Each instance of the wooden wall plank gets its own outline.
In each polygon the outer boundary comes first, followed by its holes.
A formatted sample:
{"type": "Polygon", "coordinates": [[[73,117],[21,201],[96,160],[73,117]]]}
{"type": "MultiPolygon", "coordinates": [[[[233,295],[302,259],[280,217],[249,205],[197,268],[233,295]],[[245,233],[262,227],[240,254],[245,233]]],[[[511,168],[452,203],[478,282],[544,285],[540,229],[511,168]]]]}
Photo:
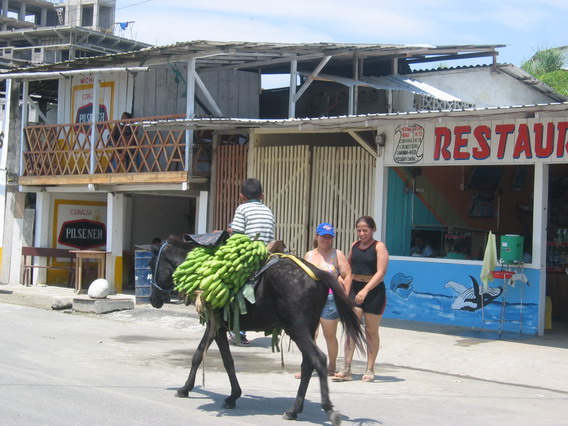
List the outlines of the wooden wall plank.
{"type": "Polygon", "coordinates": [[[219,145],[217,149],[217,165],[216,185],[217,200],[213,228],[216,229],[225,229],[232,219],[236,208],[240,203],[240,186],[242,182],[246,177],[246,164],[248,145],[219,145]]]}

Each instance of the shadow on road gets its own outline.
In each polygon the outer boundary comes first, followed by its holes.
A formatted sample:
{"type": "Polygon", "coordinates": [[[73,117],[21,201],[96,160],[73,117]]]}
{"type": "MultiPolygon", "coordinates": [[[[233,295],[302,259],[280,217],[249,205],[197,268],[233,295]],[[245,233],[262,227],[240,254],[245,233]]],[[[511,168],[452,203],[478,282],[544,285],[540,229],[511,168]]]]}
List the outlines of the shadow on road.
{"type": "MultiPolygon", "coordinates": [[[[270,397],[245,394],[238,399],[236,409],[230,409],[222,408],[224,400],[227,396],[201,388],[196,386],[190,394],[189,398],[210,399],[213,401],[205,402],[198,409],[209,412],[218,412],[217,417],[226,417],[235,418],[246,417],[248,418],[261,415],[268,416],[279,415],[283,414],[285,410],[293,406],[295,397],[270,397]]],[[[304,411],[298,415],[298,421],[305,423],[321,424],[327,421],[327,416],[322,410],[319,402],[313,402],[306,398],[304,402],[304,411]]],[[[352,419],[342,414],[342,420],[362,425],[366,425],[383,424],[380,421],[366,418],[352,419]]],[[[177,389],[168,388],[174,393],[177,389]]]]}

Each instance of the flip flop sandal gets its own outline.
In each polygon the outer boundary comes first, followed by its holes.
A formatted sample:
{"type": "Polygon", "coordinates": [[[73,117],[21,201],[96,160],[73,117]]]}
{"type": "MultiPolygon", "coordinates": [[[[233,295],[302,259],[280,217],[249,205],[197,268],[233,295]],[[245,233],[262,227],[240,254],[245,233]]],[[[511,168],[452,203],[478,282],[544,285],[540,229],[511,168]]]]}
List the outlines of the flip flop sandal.
{"type": "Polygon", "coordinates": [[[374,373],[373,374],[365,373],[362,377],[361,381],[364,382],[374,382],[375,378],[374,373]]]}
{"type": "Polygon", "coordinates": [[[354,378],[352,378],[352,373],[348,371],[341,370],[341,371],[335,374],[331,379],[332,381],[337,382],[350,381],[354,378]]]}
{"type": "Polygon", "coordinates": [[[327,376],[332,377],[333,377],[338,373],[334,370],[328,369],[327,372],[327,376]]]}

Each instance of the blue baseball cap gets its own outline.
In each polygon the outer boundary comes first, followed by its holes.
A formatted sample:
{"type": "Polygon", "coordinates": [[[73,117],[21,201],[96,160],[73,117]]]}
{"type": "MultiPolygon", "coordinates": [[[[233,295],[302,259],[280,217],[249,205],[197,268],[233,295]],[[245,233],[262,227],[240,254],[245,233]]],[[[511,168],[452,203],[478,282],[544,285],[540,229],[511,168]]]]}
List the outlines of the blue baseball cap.
{"type": "Polygon", "coordinates": [[[316,234],[321,236],[325,235],[329,235],[333,237],[335,237],[335,233],[334,229],[332,225],[328,223],[322,223],[320,224],[319,224],[316,230],[316,234]]]}

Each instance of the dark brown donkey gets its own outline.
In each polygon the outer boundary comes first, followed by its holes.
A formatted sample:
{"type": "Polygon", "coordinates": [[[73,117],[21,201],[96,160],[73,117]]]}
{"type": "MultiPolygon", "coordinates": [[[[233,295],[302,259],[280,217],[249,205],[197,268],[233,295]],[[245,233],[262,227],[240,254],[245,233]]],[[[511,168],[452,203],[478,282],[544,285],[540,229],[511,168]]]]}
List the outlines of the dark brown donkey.
{"type": "MultiPolygon", "coordinates": [[[[341,416],[330,401],[327,377],[327,363],[325,354],[315,344],[314,337],[329,290],[333,290],[337,307],[345,332],[346,338],[351,339],[362,349],[363,338],[359,320],[353,310],[353,305],[334,276],[318,269],[309,263],[301,260],[317,276],[318,280],[314,280],[293,260],[284,257],[265,270],[255,290],[256,304],[247,304],[247,314],[240,315],[240,329],[244,331],[265,331],[277,327],[282,328],[297,345],[302,354],[301,379],[294,405],[284,412],[283,418],[293,420],[303,409],[303,404],[311,376],[315,368],[319,377],[321,390],[322,408],[327,414],[333,425],[341,424],[341,416]]],[[[214,340],[217,344],[231,384],[231,394],[224,401],[224,408],[235,408],[237,399],[241,396],[241,389],[238,382],[227,336],[227,325],[218,320],[215,325],[207,321],[205,332],[192,359],[192,367],[185,385],[177,390],[177,397],[187,397],[194,386],[197,370],[203,359],[204,352],[214,340]]],[[[169,297],[169,293],[173,287],[172,272],[185,260],[186,254],[196,245],[169,239],[162,247],[152,249],[155,255],[150,263],[155,276],[150,301],[154,307],[160,308],[169,297]]]]}

